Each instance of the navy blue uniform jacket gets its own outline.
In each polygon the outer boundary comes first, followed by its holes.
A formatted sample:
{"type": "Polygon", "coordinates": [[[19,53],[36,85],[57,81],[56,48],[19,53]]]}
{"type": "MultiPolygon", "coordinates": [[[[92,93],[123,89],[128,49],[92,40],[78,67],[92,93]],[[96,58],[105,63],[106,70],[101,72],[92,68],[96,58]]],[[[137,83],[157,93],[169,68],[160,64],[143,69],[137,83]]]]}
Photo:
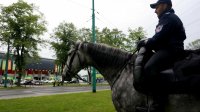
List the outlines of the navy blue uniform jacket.
{"type": "Polygon", "coordinates": [[[174,10],[173,9],[169,9],[171,10],[166,11],[162,14],[161,14],[159,18],[159,22],[157,26],[156,25],[155,35],[147,41],[147,45],[146,43],[147,48],[153,49],[157,51],[158,50],[163,49],[178,50],[183,50],[184,48],[184,41],[186,38],[185,30],[182,22],[176,14],[174,14],[174,10]]]}

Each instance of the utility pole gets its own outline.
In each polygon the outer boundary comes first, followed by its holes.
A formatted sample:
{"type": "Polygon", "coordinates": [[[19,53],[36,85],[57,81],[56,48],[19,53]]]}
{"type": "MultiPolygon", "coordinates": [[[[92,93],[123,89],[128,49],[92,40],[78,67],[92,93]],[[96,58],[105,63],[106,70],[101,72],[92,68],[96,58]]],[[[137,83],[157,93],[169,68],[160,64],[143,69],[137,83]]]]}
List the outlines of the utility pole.
{"type": "MultiPolygon", "coordinates": [[[[92,42],[95,43],[96,43],[96,39],[95,28],[95,13],[94,4],[94,0],[92,0],[92,42]]],[[[94,67],[92,69],[92,92],[95,93],[96,91],[96,71],[94,67]]]]}

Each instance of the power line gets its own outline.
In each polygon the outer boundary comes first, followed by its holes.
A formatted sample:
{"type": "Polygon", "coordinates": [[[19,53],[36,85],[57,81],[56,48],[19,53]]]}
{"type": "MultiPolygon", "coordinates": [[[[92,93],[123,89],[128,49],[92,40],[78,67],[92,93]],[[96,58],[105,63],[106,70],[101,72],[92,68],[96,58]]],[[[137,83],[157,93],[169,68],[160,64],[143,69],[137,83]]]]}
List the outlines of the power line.
{"type": "Polygon", "coordinates": [[[92,17],[86,21],[87,22],[91,21],[92,19],[92,17]]]}
{"type": "MultiPolygon", "coordinates": [[[[100,11],[95,10],[95,13],[99,16],[95,18],[98,19],[96,20],[103,22],[104,24],[108,24],[107,23],[117,28],[118,27],[114,24],[101,13],[98,12],[100,11]]],[[[180,12],[183,12],[179,15],[187,15],[191,13],[195,10],[199,8],[200,6],[196,6],[195,4],[196,7],[189,7],[183,11],[180,12]],[[189,9],[191,10],[188,10],[189,9]]],[[[183,0],[185,1],[180,0],[175,4],[177,4],[176,7],[177,10],[181,10],[180,7],[184,7],[189,0],[183,0]]],[[[198,18],[194,20],[186,25],[184,26],[188,28],[189,26],[189,29],[193,27],[190,27],[194,24],[198,23],[200,18],[198,18]]],[[[69,1],[84,8],[91,10],[91,8],[89,7],[74,1],[75,0],[67,0],[69,1]]],[[[153,22],[146,28],[149,29],[153,27],[155,26],[153,25],[157,23],[153,22]]],[[[91,19],[91,18],[86,21],[88,23],[91,19]]],[[[195,2],[194,4],[198,3],[200,2],[196,1],[195,2]]]]}
{"type": "MultiPolygon", "coordinates": [[[[97,10],[96,13],[100,16],[101,16],[110,24],[116,28],[118,27],[114,24],[101,13],[100,14],[97,10]]],[[[102,20],[102,22],[103,22],[103,21],[102,20]]]]}
{"type": "MultiPolygon", "coordinates": [[[[102,22],[102,23],[104,23],[104,24],[110,24],[116,28],[117,28],[116,25],[111,22],[108,19],[106,19],[106,17],[105,16],[103,16],[103,14],[101,14],[97,10],[95,10],[95,13],[98,14],[95,16],[96,19],[102,22]],[[104,18],[102,21],[101,17],[104,18]],[[107,23],[105,22],[107,20],[107,23]],[[98,16],[97,16],[98,15],[98,16]],[[104,20],[105,20],[105,21],[104,20]]],[[[89,22],[91,20],[91,18],[86,21],[86,22],[89,22]]]]}
{"type": "MultiPolygon", "coordinates": [[[[116,25],[109,21],[102,13],[100,15],[99,10],[98,12],[95,8],[95,13],[102,17],[102,19],[103,17],[105,21],[108,21],[106,22],[117,28],[116,25]]],[[[87,9],[91,10],[93,9],[84,5],[74,1],[75,0],[67,0],[70,2],[80,6],[87,9]]],[[[96,18],[100,21],[104,23],[105,25],[106,23],[104,21],[99,18],[95,17],[96,18]]],[[[91,18],[86,21],[87,23],[91,20],[93,19],[91,18]]]]}

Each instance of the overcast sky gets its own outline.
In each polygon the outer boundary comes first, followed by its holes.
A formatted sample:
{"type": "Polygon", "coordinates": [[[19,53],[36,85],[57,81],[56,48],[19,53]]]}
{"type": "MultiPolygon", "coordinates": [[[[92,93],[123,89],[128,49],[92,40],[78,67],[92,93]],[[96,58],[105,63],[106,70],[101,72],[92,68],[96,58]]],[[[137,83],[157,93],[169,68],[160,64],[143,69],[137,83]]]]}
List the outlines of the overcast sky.
{"type": "MultiPolygon", "coordinates": [[[[156,0],[95,0],[96,22],[96,27],[101,28],[107,27],[111,29],[113,28],[117,28],[127,34],[128,27],[134,29],[140,26],[144,28],[147,33],[147,37],[152,37],[154,33],[155,27],[158,22],[157,16],[154,12],[154,10],[149,7],[149,4],[158,1],[156,0]]],[[[92,0],[23,0],[29,3],[34,3],[44,15],[46,20],[48,23],[48,32],[42,37],[48,39],[49,35],[55,27],[57,27],[62,21],[71,22],[78,28],[82,28],[84,27],[91,28],[92,24],[91,18],[92,10],[91,11],[92,4],[92,0]]],[[[200,0],[172,0],[174,9],[176,14],[180,17],[183,22],[186,31],[187,37],[185,44],[186,46],[190,42],[200,38],[200,13],[197,11],[200,11],[200,0]]],[[[40,52],[40,56],[47,58],[53,58],[54,52],[47,47],[40,52]]],[[[5,6],[10,5],[18,0],[0,0],[0,4],[5,6]]]]}

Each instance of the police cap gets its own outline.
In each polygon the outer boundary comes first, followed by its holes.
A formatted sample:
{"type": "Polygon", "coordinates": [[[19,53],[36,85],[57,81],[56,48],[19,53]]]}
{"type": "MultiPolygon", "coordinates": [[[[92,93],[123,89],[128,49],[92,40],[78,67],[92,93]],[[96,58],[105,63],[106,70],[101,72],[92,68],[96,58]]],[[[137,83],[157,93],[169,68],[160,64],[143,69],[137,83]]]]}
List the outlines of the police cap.
{"type": "Polygon", "coordinates": [[[172,6],[172,4],[171,0],[158,0],[156,3],[150,4],[150,7],[154,9],[156,8],[156,6],[162,3],[165,3],[172,6]]]}

